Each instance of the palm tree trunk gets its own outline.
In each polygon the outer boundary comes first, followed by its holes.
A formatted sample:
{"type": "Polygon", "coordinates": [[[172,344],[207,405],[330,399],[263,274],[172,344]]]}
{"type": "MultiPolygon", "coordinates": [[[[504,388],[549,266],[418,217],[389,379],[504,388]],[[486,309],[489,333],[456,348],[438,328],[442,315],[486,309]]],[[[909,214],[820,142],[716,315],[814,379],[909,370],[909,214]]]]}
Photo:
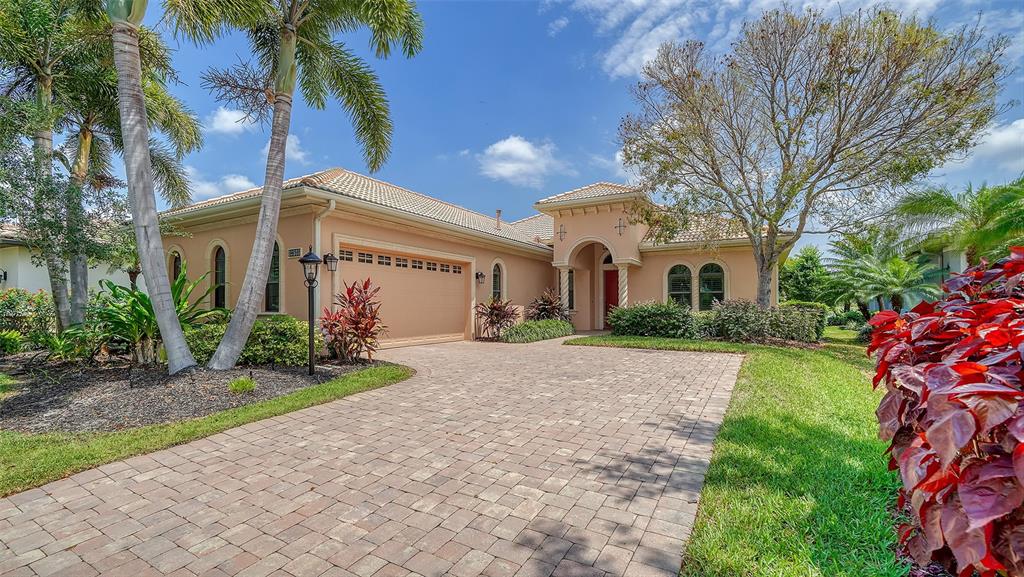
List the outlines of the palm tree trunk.
{"type": "MultiPolygon", "coordinates": [[[[83,227],[84,213],[82,190],[88,173],[93,134],[91,130],[83,126],[78,135],[78,153],[70,175],[71,193],[68,200],[68,232],[81,231],[83,227]]],[[[82,324],[85,319],[85,311],[88,301],[88,263],[81,239],[75,239],[79,242],[73,242],[70,260],[70,319],[72,324],[82,324]]]]}
{"type": "Polygon", "coordinates": [[[290,118],[292,107],[292,95],[295,83],[295,33],[285,28],[281,33],[281,42],[278,59],[278,72],[275,81],[275,96],[272,129],[260,209],[251,253],[243,283],[225,334],[208,364],[211,369],[224,370],[234,367],[251,331],[264,297],[276,235],[282,192],[287,138],[290,128],[290,118]]]}
{"type": "MultiPolygon", "coordinates": [[[[60,260],[59,250],[46,250],[44,257],[54,305],[56,320],[56,329],[59,334],[71,324],[70,310],[64,264],[60,260]]],[[[41,163],[45,163],[44,170],[48,173],[52,171],[51,161],[53,149],[53,130],[51,125],[36,131],[33,135],[33,145],[41,163]]],[[[45,77],[40,79],[37,88],[37,102],[42,109],[48,111],[51,105],[52,97],[52,78],[45,77]]],[[[43,206],[37,210],[47,210],[43,206]]]]}
{"type": "Polygon", "coordinates": [[[894,294],[890,296],[890,301],[892,308],[895,312],[902,312],[903,304],[903,296],[900,294],[894,294]]]}
{"type": "Polygon", "coordinates": [[[863,316],[865,321],[870,320],[871,314],[867,303],[862,301],[857,301],[856,306],[863,316]]]}
{"type": "Polygon", "coordinates": [[[137,0],[133,2],[108,2],[108,8],[112,22],[112,37],[114,52],[114,63],[117,70],[120,119],[124,143],[124,155],[129,193],[129,201],[142,271],[146,278],[148,292],[151,299],[167,357],[169,373],[173,374],[196,364],[186,342],[171,295],[158,219],[150,155],[147,116],[141,82],[138,25],[144,16],[145,1],[137,0]]]}

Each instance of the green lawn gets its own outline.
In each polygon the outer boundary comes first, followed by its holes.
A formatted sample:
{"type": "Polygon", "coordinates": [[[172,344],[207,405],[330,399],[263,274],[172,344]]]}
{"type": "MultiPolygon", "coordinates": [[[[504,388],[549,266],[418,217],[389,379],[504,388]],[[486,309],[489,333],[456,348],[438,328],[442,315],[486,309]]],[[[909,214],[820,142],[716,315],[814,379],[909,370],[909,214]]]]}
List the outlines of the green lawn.
{"type": "Polygon", "coordinates": [[[746,353],[746,357],[728,411],[718,437],[703,491],[696,525],[684,558],[682,577],[715,577],[905,576],[909,569],[894,559],[895,536],[891,507],[897,488],[897,478],[886,470],[885,443],[878,440],[874,411],[882,393],[872,392],[868,375],[872,365],[851,331],[829,328],[824,349],[814,350],[670,339],[615,337],[587,337],[570,340],[568,344],[746,353]]]}
{"type": "Polygon", "coordinates": [[[328,382],[303,389],[284,396],[213,414],[206,417],[174,423],[142,427],[118,432],[75,435],[65,434],[46,434],[32,435],[0,430],[0,497],[40,485],[106,463],[201,438],[237,426],[319,404],[363,391],[399,382],[412,375],[411,369],[395,365],[379,365],[343,375],[328,382]]]}

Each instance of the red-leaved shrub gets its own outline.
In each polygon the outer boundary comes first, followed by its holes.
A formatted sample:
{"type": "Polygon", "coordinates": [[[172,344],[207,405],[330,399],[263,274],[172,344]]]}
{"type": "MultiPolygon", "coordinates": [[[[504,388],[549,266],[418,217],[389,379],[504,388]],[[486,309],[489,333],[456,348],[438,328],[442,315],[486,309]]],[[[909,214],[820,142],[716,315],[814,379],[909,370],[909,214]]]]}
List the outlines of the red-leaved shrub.
{"type": "Polygon", "coordinates": [[[502,331],[514,325],[518,321],[519,313],[510,300],[504,301],[498,298],[493,298],[488,301],[477,303],[475,310],[475,314],[481,325],[484,334],[496,340],[500,338],[502,331]]]}
{"type": "Polygon", "coordinates": [[[336,358],[350,362],[358,359],[364,352],[368,359],[372,360],[372,354],[377,351],[380,337],[387,328],[380,320],[381,302],[374,300],[381,287],[374,287],[368,277],[365,281],[355,281],[350,285],[345,284],[345,291],[336,295],[337,310],[324,309],[320,322],[326,345],[336,358]]]}
{"type": "Polygon", "coordinates": [[[985,263],[951,279],[944,285],[945,299],[933,303],[923,302],[904,315],[886,310],[875,315],[870,322],[875,327],[868,351],[876,354],[877,370],[873,385],[884,384],[887,391],[877,411],[882,439],[891,441],[890,468],[900,472],[903,485],[899,495],[899,508],[912,510],[911,521],[899,527],[900,541],[918,564],[937,561],[961,577],[970,577],[976,570],[982,577],[1024,575],[1024,412],[1022,377],[1024,336],[1024,247],[1013,247],[1011,256],[989,267],[985,263]]]}

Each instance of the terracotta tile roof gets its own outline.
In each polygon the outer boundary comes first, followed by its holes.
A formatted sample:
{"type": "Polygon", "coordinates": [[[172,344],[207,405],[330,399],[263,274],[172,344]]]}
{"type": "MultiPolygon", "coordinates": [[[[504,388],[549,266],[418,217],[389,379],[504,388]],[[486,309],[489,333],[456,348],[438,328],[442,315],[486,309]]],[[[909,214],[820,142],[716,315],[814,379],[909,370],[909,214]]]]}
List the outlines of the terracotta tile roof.
{"type": "Polygon", "coordinates": [[[741,223],[737,220],[717,217],[692,217],[688,227],[679,231],[669,243],[689,243],[705,241],[714,242],[716,241],[746,239],[746,235],[741,223]]]}
{"type": "MultiPolygon", "coordinates": [[[[537,247],[549,248],[534,240],[533,236],[508,222],[499,227],[495,218],[370,177],[340,168],[333,168],[304,176],[285,180],[284,189],[306,186],[341,196],[433,220],[498,238],[537,247]]],[[[245,198],[258,197],[263,188],[255,188],[197,203],[180,209],[164,212],[164,216],[179,216],[198,209],[234,202],[245,198]]]]}
{"type": "Polygon", "coordinates": [[[625,185],[607,182],[599,182],[541,199],[537,204],[542,204],[598,198],[606,196],[618,195],[637,191],[634,187],[625,185]]]}
{"type": "Polygon", "coordinates": [[[554,230],[554,219],[550,215],[539,213],[511,223],[532,238],[536,237],[542,240],[548,240],[553,238],[554,230]]]}

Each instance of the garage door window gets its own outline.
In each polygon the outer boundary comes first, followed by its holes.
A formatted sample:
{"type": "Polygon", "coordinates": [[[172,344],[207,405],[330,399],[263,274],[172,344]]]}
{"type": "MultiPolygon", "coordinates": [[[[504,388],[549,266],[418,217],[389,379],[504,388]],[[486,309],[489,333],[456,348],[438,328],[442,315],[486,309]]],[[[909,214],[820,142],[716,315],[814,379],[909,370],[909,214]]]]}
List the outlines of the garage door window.
{"type": "Polygon", "coordinates": [[[373,263],[373,254],[360,252],[358,255],[358,263],[371,264],[373,263]]]}
{"type": "Polygon", "coordinates": [[[416,269],[423,269],[424,267],[423,261],[414,259],[411,263],[411,268],[416,269]]]}
{"type": "Polygon", "coordinates": [[[426,265],[426,270],[431,271],[437,271],[437,267],[438,267],[437,263],[433,262],[427,262],[426,265]]]}
{"type": "Polygon", "coordinates": [[[378,255],[378,264],[384,266],[391,266],[391,257],[389,256],[382,255],[378,255]]]}
{"type": "Polygon", "coordinates": [[[339,255],[338,257],[340,261],[353,262],[353,251],[347,250],[341,249],[343,250],[339,250],[339,255]]]}

